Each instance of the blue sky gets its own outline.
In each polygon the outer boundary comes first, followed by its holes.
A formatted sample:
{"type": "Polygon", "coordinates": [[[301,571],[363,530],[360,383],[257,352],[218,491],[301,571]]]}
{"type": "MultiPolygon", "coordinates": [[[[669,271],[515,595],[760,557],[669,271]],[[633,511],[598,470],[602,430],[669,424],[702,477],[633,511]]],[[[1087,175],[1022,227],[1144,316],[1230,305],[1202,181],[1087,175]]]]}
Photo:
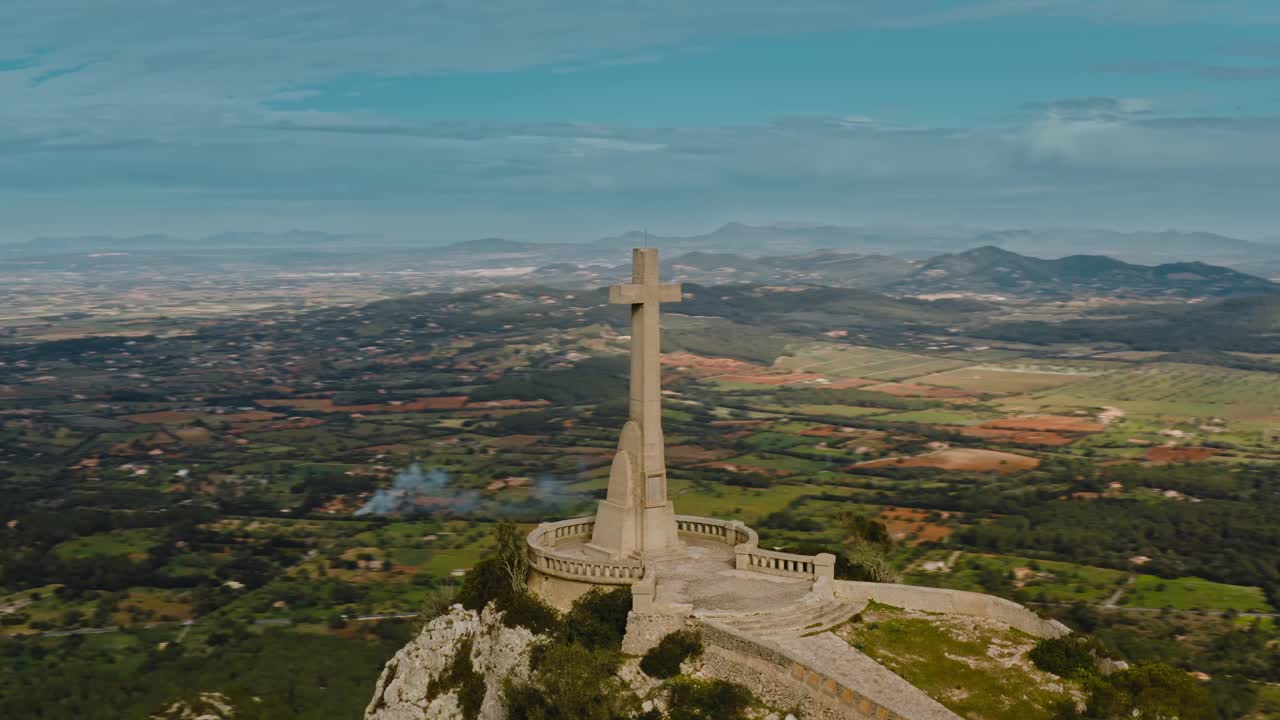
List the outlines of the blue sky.
{"type": "Polygon", "coordinates": [[[537,239],[583,239],[642,226],[665,232],[699,232],[726,221],[1202,229],[1253,237],[1280,237],[1280,6],[1269,0],[797,0],[793,2],[682,0],[387,0],[374,4],[338,1],[7,0],[0,13],[0,242],[40,235],[310,229],[379,234],[437,242],[491,235],[537,239]]]}

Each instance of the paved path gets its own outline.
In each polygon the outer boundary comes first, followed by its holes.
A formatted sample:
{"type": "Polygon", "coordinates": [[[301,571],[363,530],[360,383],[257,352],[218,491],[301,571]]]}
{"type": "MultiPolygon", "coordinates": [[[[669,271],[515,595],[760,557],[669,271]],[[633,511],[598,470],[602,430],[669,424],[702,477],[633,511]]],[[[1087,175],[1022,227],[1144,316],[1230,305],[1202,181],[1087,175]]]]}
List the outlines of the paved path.
{"type": "Polygon", "coordinates": [[[1120,599],[1127,590],[1133,585],[1136,580],[1137,575],[1131,572],[1126,579],[1104,603],[1104,607],[1112,608],[1116,607],[1120,599]]]}

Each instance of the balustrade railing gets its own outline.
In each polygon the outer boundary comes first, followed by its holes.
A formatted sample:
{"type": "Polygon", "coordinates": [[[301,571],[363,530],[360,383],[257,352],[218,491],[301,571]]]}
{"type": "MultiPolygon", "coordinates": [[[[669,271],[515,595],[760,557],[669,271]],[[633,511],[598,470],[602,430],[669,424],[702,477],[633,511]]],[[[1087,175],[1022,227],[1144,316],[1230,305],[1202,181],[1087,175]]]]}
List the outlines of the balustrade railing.
{"type": "MultiPolygon", "coordinates": [[[[556,546],[563,541],[591,537],[595,523],[595,517],[582,517],[538,526],[528,537],[530,561],[534,568],[546,574],[567,579],[598,584],[631,585],[645,578],[646,570],[643,560],[625,560],[597,559],[584,556],[579,547],[574,550],[558,550],[556,546]]],[[[734,547],[736,569],[780,576],[817,580],[823,578],[834,579],[834,556],[825,553],[811,556],[759,549],[757,533],[740,522],[693,516],[676,516],[678,533],[719,541],[734,547]]]]}
{"type": "Polygon", "coordinates": [[[530,533],[527,541],[531,566],[544,574],[567,579],[597,584],[630,585],[644,578],[645,569],[643,562],[639,560],[618,560],[587,558],[580,554],[556,550],[555,544],[566,539],[580,537],[590,538],[594,529],[595,517],[586,517],[551,523],[544,523],[530,533]]]}

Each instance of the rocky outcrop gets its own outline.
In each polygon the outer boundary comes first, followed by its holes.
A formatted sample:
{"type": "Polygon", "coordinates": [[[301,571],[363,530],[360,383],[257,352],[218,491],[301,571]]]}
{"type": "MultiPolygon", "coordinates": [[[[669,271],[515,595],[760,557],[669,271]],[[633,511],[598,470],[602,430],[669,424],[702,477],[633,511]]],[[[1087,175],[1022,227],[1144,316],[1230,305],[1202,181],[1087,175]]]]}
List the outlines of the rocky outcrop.
{"type": "Polygon", "coordinates": [[[374,696],[365,713],[366,720],[464,720],[464,695],[469,691],[458,684],[459,675],[465,675],[472,682],[483,682],[483,699],[476,716],[481,720],[503,720],[505,713],[502,698],[502,682],[508,678],[518,681],[528,677],[530,649],[540,638],[526,629],[505,627],[500,621],[501,613],[488,606],[480,614],[455,604],[448,613],[429,622],[415,639],[399,651],[387,664],[377,684],[374,696]]]}
{"type": "Polygon", "coordinates": [[[150,720],[234,720],[237,714],[233,703],[224,693],[214,692],[203,692],[193,699],[176,701],[159,713],[152,715],[150,720]]]}

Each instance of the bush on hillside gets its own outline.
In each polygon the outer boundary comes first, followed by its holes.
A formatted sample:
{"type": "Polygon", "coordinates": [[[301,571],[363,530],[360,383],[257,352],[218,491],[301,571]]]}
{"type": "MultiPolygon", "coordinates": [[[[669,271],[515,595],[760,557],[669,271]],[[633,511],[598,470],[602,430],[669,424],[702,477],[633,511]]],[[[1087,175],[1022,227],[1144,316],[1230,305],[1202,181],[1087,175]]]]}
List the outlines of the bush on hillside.
{"type": "Polygon", "coordinates": [[[699,657],[703,651],[703,644],[697,632],[689,630],[680,630],[667,635],[644,655],[640,662],[640,669],[653,678],[669,678],[679,674],[682,665],[687,659],[699,657]]]}
{"type": "Polygon", "coordinates": [[[669,720],[746,720],[747,716],[745,712],[754,702],[753,694],[743,686],[719,680],[699,680],[691,678],[679,677],[669,682],[669,720]]]}
{"type": "Polygon", "coordinates": [[[576,600],[562,625],[561,640],[567,643],[577,643],[591,649],[606,648],[616,651],[620,650],[623,637],[626,631],[627,616],[631,608],[631,592],[629,587],[622,586],[608,591],[596,587],[576,600]]]}
{"type": "Polygon", "coordinates": [[[589,649],[577,644],[556,644],[546,647],[535,656],[535,666],[528,682],[520,683],[508,679],[504,685],[504,699],[507,706],[507,717],[513,720],[631,720],[639,710],[639,701],[622,680],[614,676],[622,660],[619,654],[609,649],[589,649]]]}
{"type": "Polygon", "coordinates": [[[477,612],[481,610],[491,601],[502,607],[507,606],[514,594],[510,580],[498,559],[490,557],[478,562],[465,576],[455,600],[465,608],[477,612]]]}
{"type": "Polygon", "coordinates": [[[1057,638],[1041,639],[1029,653],[1029,657],[1037,668],[1062,678],[1076,678],[1082,674],[1092,672],[1095,665],[1095,660],[1087,644],[1077,637],[1066,636],[1057,638]]]}
{"type": "Polygon", "coordinates": [[[513,594],[506,607],[500,608],[505,611],[501,622],[508,627],[524,627],[536,634],[551,634],[558,626],[560,617],[557,611],[540,598],[526,589],[513,594]]]}

